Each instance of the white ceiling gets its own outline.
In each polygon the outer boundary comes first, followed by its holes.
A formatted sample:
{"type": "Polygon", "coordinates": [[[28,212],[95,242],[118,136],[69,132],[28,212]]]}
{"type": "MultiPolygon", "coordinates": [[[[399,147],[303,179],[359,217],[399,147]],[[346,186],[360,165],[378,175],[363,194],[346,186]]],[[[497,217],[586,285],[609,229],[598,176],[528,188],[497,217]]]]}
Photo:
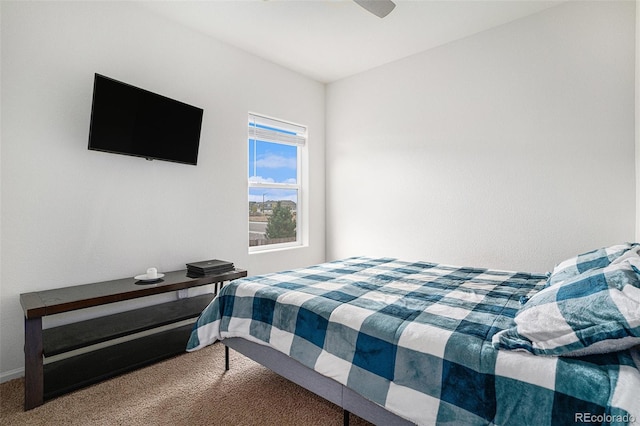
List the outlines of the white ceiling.
{"type": "Polygon", "coordinates": [[[142,1],[143,6],[156,13],[255,55],[261,57],[324,83],[332,82],[520,18],[559,4],[563,1],[523,0],[486,1],[482,0],[394,0],[397,6],[387,17],[381,19],[371,14],[350,0],[229,0],[185,1],[142,1]]]}

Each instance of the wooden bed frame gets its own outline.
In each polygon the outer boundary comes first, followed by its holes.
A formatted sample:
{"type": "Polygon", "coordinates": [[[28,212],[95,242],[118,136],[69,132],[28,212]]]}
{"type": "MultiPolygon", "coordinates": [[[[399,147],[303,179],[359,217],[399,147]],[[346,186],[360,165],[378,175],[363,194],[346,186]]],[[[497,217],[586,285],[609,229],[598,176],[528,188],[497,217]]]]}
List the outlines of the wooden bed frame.
{"type": "Polygon", "coordinates": [[[327,400],[343,408],[345,426],[349,425],[349,414],[352,413],[375,424],[403,426],[415,424],[390,412],[381,406],[366,399],[349,388],[305,366],[296,360],[272,348],[249,341],[242,338],[226,338],[221,341],[225,346],[225,369],[229,371],[229,347],[249,358],[268,368],[276,373],[327,400]]]}

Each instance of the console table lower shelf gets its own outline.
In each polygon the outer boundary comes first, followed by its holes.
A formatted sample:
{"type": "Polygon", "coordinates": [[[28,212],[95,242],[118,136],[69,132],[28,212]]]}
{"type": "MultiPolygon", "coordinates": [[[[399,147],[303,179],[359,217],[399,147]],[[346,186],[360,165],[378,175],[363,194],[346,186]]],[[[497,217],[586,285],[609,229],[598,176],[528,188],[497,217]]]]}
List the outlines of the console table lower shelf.
{"type": "Polygon", "coordinates": [[[216,284],[214,292],[227,281],[246,276],[246,271],[237,269],[227,273],[197,278],[188,278],[185,271],[170,272],[162,282],[151,286],[137,285],[133,279],[118,280],[22,294],[21,301],[25,315],[25,410],[39,406],[47,400],[117,375],[184,353],[193,324],[200,313],[216,295],[211,293],[181,299],[47,329],[41,329],[43,316],[209,284],[216,284]]]}
{"type": "Polygon", "coordinates": [[[44,354],[44,399],[47,400],[100,381],[168,358],[184,352],[195,319],[214,297],[211,293],[199,296],[153,306],[50,329],[43,330],[44,354]],[[186,319],[193,319],[188,324],[139,337],[102,348],[48,363],[47,358],[76,349],[74,343],[82,338],[82,346],[100,343],[127,335],[146,331],[186,319]],[[159,319],[155,324],[149,321],[159,319]],[[108,335],[109,330],[114,334],[108,335]]]}

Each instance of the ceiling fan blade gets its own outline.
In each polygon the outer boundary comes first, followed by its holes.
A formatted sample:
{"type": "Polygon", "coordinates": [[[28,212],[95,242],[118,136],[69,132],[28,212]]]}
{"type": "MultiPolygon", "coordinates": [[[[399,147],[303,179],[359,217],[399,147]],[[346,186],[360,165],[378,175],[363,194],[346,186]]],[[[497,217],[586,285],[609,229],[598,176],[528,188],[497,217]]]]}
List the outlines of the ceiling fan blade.
{"type": "Polygon", "coordinates": [[[357,4],[378,17],[383,18],[389,14],[396,6],[394,2],[390,0],[354,0],[357,4]]]}

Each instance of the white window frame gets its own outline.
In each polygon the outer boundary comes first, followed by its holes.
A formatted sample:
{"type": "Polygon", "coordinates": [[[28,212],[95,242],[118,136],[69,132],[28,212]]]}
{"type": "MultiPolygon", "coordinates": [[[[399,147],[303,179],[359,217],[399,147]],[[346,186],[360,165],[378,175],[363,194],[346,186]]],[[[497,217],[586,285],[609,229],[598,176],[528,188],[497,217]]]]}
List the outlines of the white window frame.
{"type": "MultiPolygon", "coordinates": [[[[249,112],[248,117],[248,126],[247,147],[250,148],[250,140],[255,139],[268,142],[292,146],[296,146],[297,150],[296,157],[296,183],[273,183],[252,181],[250,177],[251,170],[248,170],[248,185],[247,196],[251,190],[256,188],[293,190],[297,190],[296,215],[296,240],[290,242],[269,244],[254,246],[249,246],[249,253],[262,252],[294,247],[303,246],[303,214],[305,207],[303,203],[303,175],[302,170],[303,158],[306,154],[308,133],[307,126],[276,118],[249,112]],[[275,132],[264,131],[256,133],[256,127],[251,125],[259,124],[296,132],[295,136],[280,135],[275,132]]],[[[247,163],[250,168],[250,156],[247,149],[247,163]]],[[[250,232],[246,232],[248,237],[250,232]]]]}

